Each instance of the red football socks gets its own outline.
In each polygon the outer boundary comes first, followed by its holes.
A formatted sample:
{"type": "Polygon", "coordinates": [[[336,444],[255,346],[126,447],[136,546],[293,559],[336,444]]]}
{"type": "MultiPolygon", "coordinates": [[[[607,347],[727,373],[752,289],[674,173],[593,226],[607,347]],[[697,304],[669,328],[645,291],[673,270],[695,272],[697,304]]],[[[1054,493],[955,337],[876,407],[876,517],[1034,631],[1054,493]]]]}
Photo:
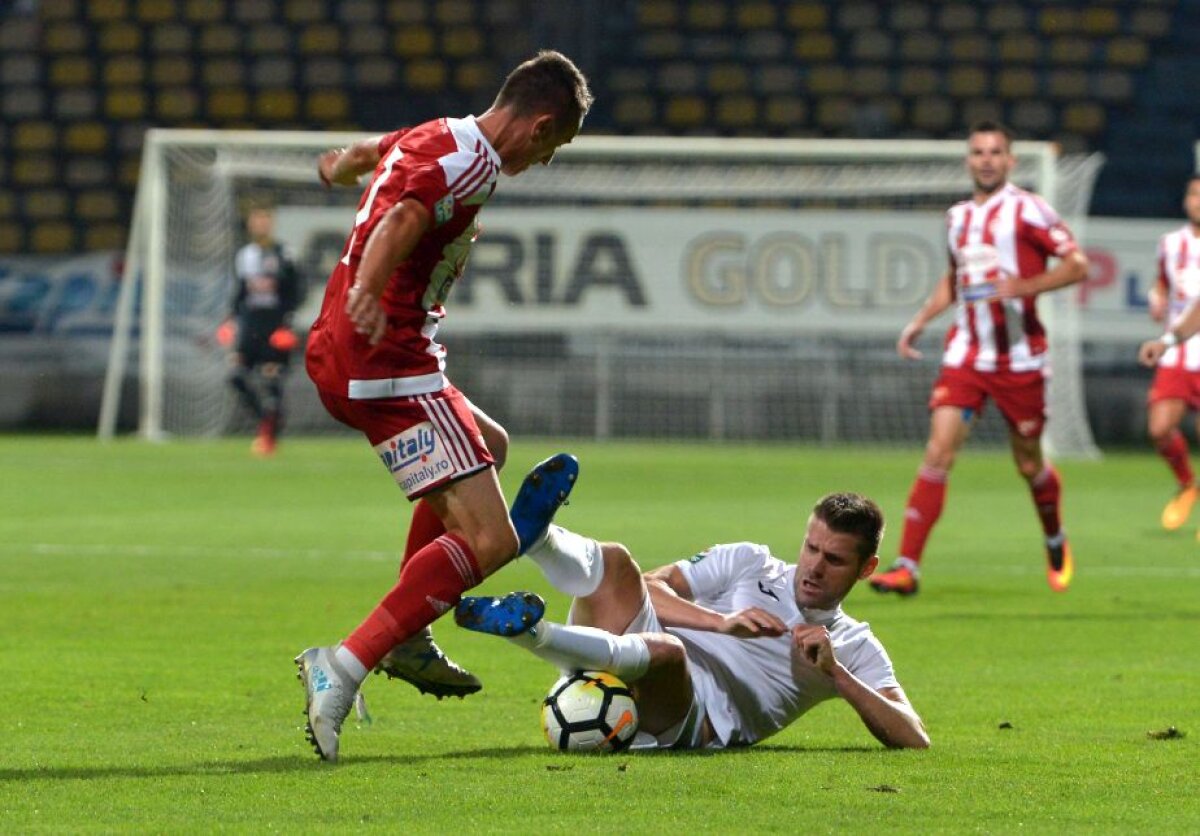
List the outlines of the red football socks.
{"type": "Polygon", "coordinates": [[[477,561],[465,540],[457,535],[448,533],[439,537],[405,561],[398,582],[360,626],[342,644],[370,671],[392,648],[410,637],[456,605],[464,591],[480,583],[482,576],[477,561]]]}
{"type": "Polygon", "coordinates": [[[943,509],[947,487],[948,472],[944,470],[925,466],[921,466],[908,498],[899,554],[917,563],[921,560],[927,539],[943,509]]]}
{"type": "Polygon", "coordinates": [[[1186,438],[1177,428],[1160,444],[1155,446],[1160,455],[1164,458],[1178,482],[1181,489],[1190,487],[1194,481],[1194,474],[1189,459],[1189,450],[1186,438]]]}
{"type": "Polygon", "coordinates": [[[441,519],[433,509],[429,502],[420,499],[414,506],[403,557],[401,567],[416,553],[439,537],[446,533],[446,529],[441,519]]]}
{"type": "Polygon", "coordinates": [[[1048,464],[1030,483],[1031,492],[1045,535],[1050,538],[1060,533],[1061,527],[1060,509],[1061,491],[1061,480],[1054,467],[1048,464]]]}

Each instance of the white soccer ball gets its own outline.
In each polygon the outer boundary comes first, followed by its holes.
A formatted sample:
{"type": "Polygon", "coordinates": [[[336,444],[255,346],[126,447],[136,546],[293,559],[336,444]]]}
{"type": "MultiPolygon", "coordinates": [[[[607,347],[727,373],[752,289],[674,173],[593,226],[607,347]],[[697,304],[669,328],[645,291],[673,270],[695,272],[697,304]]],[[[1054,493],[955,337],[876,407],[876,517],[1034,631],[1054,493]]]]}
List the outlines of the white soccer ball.
{"type": "Polygon", "coordinates": [[[637,707],[629,687],[610,673],[594,671],[580,671],[563,676],[552,686],[542,705],[542,727],[550,747],[565,751],[586,752],[611,752],[626,749],[633,740],[638,728],[637,707]]]}

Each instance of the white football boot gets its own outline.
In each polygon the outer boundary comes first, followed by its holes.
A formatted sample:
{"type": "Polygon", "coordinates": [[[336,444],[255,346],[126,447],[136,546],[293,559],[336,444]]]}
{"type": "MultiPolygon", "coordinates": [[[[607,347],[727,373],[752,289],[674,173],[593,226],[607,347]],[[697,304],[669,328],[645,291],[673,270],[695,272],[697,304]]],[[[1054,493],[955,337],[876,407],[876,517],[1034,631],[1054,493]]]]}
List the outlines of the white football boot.
{"type": "Polygon", "coordinates": [[[316,647],[305,650],[294,659],[298,669],[298,676],[306,692],[307,738],[321,758],[329,762],[336,762],[338,758],[340,730],[354,703],[358,685],[335,659],[336,647],[316,647]]]}
{"type": "Polygon", "coordinates": [[[426,627],[390,651],[375,668],[375,673],[384,673],[390,678],[399,678],[414,686],[422,693],[429,693],[440,699],[449,696],[463,697],[481,690],[482,684],[478,678],[449,659],[434,642],[430,628],[426,627]]]}

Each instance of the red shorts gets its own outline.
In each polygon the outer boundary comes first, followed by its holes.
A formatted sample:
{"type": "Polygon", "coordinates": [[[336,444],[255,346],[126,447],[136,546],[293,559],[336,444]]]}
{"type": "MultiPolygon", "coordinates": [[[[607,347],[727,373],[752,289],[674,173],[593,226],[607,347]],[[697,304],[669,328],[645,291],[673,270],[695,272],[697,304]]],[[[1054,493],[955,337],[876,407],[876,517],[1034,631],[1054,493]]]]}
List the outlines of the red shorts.
{"type": "Polygon", "coordinates": [[[410,500],[415,500],[425,494],[491,466],[495,461],[486,446],[465,396],[452,385],[430,394],[394,398],[353,400],[318,389],[320,397],[327,410],[334,418],[364,433],[383,463],[410,500]]]}
{"type": "Polygon", "coordinates": [[[1165,400],[1183,400],[1189,407],[1200,409],[1200,372],[1192,371],[1175,367],[1164,367],[1160,366],[1156,370],[1152,385],[1149,391],[1147,402],[1151,404],[1165,400]]]}
{"type": "Polygon", "coordinates": [[[1046,420],[1045,394],[1046,378],[1042,371],[1015,372],[982,372],[966,368],[942,367],[941,372],[933,387],[929,403],[930,410],[945,406],[969,409],[981,414],[987,399],[991,398],[1012,430],[1023,438],[1037,438],[1042,434],[1046,420]]]}

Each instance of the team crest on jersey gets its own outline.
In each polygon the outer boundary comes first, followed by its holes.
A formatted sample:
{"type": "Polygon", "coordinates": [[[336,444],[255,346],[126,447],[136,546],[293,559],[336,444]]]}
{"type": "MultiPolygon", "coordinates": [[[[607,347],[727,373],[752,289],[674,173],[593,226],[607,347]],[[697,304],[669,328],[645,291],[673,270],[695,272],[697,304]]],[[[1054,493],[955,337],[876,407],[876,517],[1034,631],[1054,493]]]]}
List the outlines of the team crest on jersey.
{"type": "Polygon", "coordinates": [[[704,559],[709,556],[709,551],[704,551],[696,554],[689,558],[688,557],[688,562],[692,564],[696,564],[700,562],[704,559]]]}
{"type": "Polygon", "coordinates": [[[435,204],[434,209],[435,226],[439,226],[447,222],[452,218],[454,211],[454,195],[451,193],[446,195],[435,204]]]}
{"type": "Polygon", "coordinates": [[[453,467],[444,445],[430,422],[423,422],[375,446],[376,451],[401,488],[407,493],[411,493],[435,482],[452,473],[453,467]]]}

